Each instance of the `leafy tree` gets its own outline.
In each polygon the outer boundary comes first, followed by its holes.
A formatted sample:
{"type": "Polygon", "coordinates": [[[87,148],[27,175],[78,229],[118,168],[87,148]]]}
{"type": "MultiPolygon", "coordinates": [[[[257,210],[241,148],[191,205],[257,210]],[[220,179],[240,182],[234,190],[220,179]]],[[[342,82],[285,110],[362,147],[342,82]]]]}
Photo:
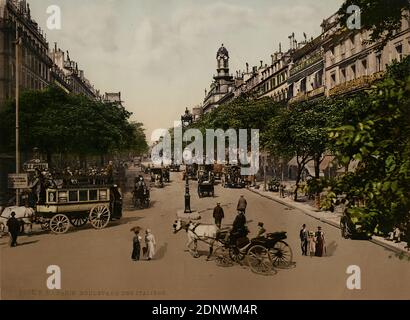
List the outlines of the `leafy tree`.
{"type": "Polygon", "coordinates": [[[346,0],[338,11],[341,21],[345,26],[350,14],[347,13],[347,8],[351,5],[357,5],[361,11],[361,23],[363,28],[371,31],[371,42],[379,42],[383,45],[391,38],[394,36],[395,31],[400,28],[402,18],[407,16],[410,9],[410,1],[406,0],[346,0]]]}
{"type": "Polygon", "coordinates": [[[392,230],[394,225],[407,226],[409,234],[410,189],[410,58],[408,57],[402,63],[393,65],[389,70],[387,77],[368,92],[366,99],[352,100],[349,104],[351,109],[367,110],[356,119],[356,123],[344,125],[331,131],[330,137],[338,149],[336,153],[339,162],[347,166],[353,159],[359,163],[357,169],[344,175],[333,187],[336,193],[345,195],[348,201],[348,211],[354,222],[361,224],[365,231],[371,234],[385,233],[392,230]],[[358,199],[364,201],[364,205],[359,203],[358,199]]]}
{"type": "Polygon", "coordinates": [[[285,160],[296,156],[297,165],[296,190],[294,196],[295,202],[298,197],[298,190],[301,180],[303,171],[306,165],[309,161],[313,160],[315,164],[315,179],[319,179],[320,165],[326,150],[329,149],[329,141],[326,129],[331,127],[338,123],[340,117],[337,103],[331,104],[324,98],[308,102],[302,103],[290,106],[288,109],[284,109],[281,113],[270,121],[269,129],[265,132],[266,141],[268,141],[268,147],[272,154],[280,154],[285,160]]]}
{"type": "MultiPolygon", "coordinates": [[[[97,101],[91,100],[84,96],[74,95],[69,95],[57,87],[52,86],[42,91],[27,91],[21,94],[20,113],[21,152],[28,152],[36,146],[46,154],[49,162],[51,161],[51,155],[57,153],[78,155],[83,163],[88,155],[102,155],[129,149],[138,146],[142,151],[146,144],[141,124],[134,124],[129,122],[130,113],[122,107],[112,104],[107,104],[97,101]]],[[[15,137],[14,133],[15,115],[14,101],[9,101],[0,115],[1,133],[2,138],[1,149],[6,152],[14,149],[15,137]]]]}

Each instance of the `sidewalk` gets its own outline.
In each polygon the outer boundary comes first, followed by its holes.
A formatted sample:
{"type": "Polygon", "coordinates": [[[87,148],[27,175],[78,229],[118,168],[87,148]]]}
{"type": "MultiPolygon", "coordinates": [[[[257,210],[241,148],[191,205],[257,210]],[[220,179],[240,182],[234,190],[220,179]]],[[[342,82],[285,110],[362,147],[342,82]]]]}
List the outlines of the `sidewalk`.
{"type": "MultiPolygon", "coordinates": [[[[320,221],[328,224],[339,229],[340,229],[340,224],[341,212],[337,212],[321,211],[311,206],[311,205],[300,202],[294,202],[290,197],[281,198],[278,193],[266,191],[261,190],[263,189],[248,188],[248,190],[259,195],[282,204],[288,207],[302,211],[303,213],[320,221]]],[[[404,242],[396,243],[392,241],[387,240],[382,237],[377,236],[373,236],[370,241],[376,244],[393,251],[399,254],[405,254],[410,256],[410,251],[405,249],[406,243],[404,242]]]]}

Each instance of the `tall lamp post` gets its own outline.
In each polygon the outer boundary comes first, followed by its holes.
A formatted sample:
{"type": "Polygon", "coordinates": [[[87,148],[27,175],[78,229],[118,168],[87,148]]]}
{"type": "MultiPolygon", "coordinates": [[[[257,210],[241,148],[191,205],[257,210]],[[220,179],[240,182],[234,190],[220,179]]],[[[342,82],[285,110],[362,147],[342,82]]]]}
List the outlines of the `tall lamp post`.
{"type": "MultiPolygon", "coordinates": [[[[16,134],[15,140],[16,146],[15,144],[16,154],[16,174],[20,174],[20,164],[19,141],[19,101],[20,69],[20,55],[19,51],[21,42],[21,37],[19,37],[18,27],[16,24],[16,30],[15,53],[15,58],[16,62],[15,73],[15,96],[16,104],[15,109],[16,107],[15,132],[15,136],[16,134]]],[[[20,190],[16,188],[16,206],[20,206],[20,190]]]]}
{"type": "MultiPolygon", "coordinates": [[[[192,213],[191,207],[190,204],[190,199],[189,184],[188,169],[186,165],[185,166],[185,195],[184,193],[185,206],[184,213],[192,213]]],[[[191,113],[189,111],[186,107],[185,114],[181,116],[182,128],[186,128],[190,125],[191,125],[193,121],[193,117],[191,113]]]]}

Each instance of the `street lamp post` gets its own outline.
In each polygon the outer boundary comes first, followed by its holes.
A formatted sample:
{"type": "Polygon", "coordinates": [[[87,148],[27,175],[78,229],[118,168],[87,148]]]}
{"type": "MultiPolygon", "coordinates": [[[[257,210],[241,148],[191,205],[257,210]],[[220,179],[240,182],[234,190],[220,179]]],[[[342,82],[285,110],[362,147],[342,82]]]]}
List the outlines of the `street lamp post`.
{"type": "MultiPolygon", "coordinates": [[[[16,134],[15,140],[16,146],[15,144],[16,154],[16,174],[20,174],[20,164],[19,141],[19,98],[20,66],[19,47],[21,42],[21,38],[19,37],[18,30],[18,25],[16,28],[16,33],[15,52],[16,56],[15,79],[16,80],[15,87],[16,107],[15,105],[16,110],[15,129],[15,136],[16,134]]],[[[16,188],[16,206],[20,206],[20,190],[16,188]]]]}
{"type": "MultiPolygon", "coordinates": [[[[185,202],[185,206],[184,213],[192,213],[190,202],[189,182],[188,171],[187,165],[185,165],[185,192],[184,196],[185,202]]],[[[193,116],[192,115],[189,111],[187,107],[184,114],[181,117],[182,128],[184,129],[188,127],[192,124],[193,120],[193,116]]],[[[188,143],[188,139],[184,142],[188,143]]]]}
{"type": "Polygon", "coordinates": [[[184,213],[192,213],[190,204],[190,200],[189,183],[188,172],[186,168],[185,177],[185,196],[184,194],[185,202],[185,208],[184,213]]]}

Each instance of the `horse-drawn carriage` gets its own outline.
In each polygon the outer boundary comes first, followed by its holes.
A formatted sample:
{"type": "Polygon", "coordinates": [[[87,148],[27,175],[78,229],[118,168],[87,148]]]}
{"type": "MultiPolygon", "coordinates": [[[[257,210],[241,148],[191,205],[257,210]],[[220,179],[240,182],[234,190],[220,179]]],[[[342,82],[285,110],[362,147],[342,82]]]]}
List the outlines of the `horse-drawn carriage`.
{"type": "Polygon", "coordinates": [[[199,164],[193,163],[195,164],[188,165],[187,163],[186,167],[185,165],[186,169],[183,174],[183,180],[187,179],[186,178],[186,175],[188,175],[188,179],[195,180],[197,179],[198,165],[199,164]]]}
{"type": "Polygon", "coordinates": [[[221,180],[223,174],[223,170],[224,166],[221,164],[214,164],[213,167],[213,173],[215,180],[221,180]]]}
{"type": "Polygon", "coordinates": [[[188,241],[186,245],[188,250],[198,259],[199,255],[197,248],[198,240],[209,245],[209,253],[207,261],[213,256],[218,266],[228,267],[236,263],[246,262],[253,272],[266,275],[273,273],[275,268],[289,268],[293,263],[293,254],[289,245],[284,241],[287,237],[286,232],[280,232],[270,233],[251,239],[245,236],[237,237],[232,233],[231,229],[220,229],[216,225],[187,222],[177,219],[173,226],[174,234],[183,229],[187,232],[188,241]],[[190,249],[192,244],[194,244],[194,250],[190,249]],[[218,247],[213,251],[214,245],[218,247]]]}
{"type": "Polygon", "coordinates": [[[164,167],[166,168],[163,168],[162,172],[163,176],[163,180],[168,183],[170,182],[170,168],[168,167],[164,167]]]}
{"type": "Polygon", "coordinates": [[[213,170],[212,172],[213,165],[199,165],[197,174],[198,186],[198,194],[200,198],[206,195],[214,197],[214,179],[213,170]]]}
{"type": "Polygon", "coordinates": [[[236,165],[226,165],[224,168],[222,179],[222,186],[226,188],[244,188],[246,185],[244,178],[241,174],[241,167],[236,165]]]}
{"type": "Polygon", "coordinates": [[[136,177],[134,181],[134,189],[132,193],[133,195],[133,199],[132,201],[135,208],[149,208],[150,204],[150,191],[148,186],[144,182],[142,177],[136,177]]]}
{"type": "Polygon", "coordinates": [[[154,183],[154,186],[158,188],[163,188],[164,186],[164,175],[163,168],[152,168],[150,169],[151,183],[154,183]]]}
{"type": "Polygon", "coordinates": [[[173,161],[171,165],[169,167],[170,171],[173,172],[179,172],[180,170],[180,164],[177,164],[173,161]]]}
{"type": "Polygon", "coordinates": [[[91,185],[87,186],[74,186],[67,188],[47,188],[45,202],[36,205],[36,222],[41,223],[44,229],[48,228],[54,233],[59,234],[66,233],[71,225],[75,227],[80,227],[84,225],[88,222],[96,229],[102,229],[106,227],[111,220],[120,219],[122,215],[122,197],[119,188],[115,185],[91,185]]]}

